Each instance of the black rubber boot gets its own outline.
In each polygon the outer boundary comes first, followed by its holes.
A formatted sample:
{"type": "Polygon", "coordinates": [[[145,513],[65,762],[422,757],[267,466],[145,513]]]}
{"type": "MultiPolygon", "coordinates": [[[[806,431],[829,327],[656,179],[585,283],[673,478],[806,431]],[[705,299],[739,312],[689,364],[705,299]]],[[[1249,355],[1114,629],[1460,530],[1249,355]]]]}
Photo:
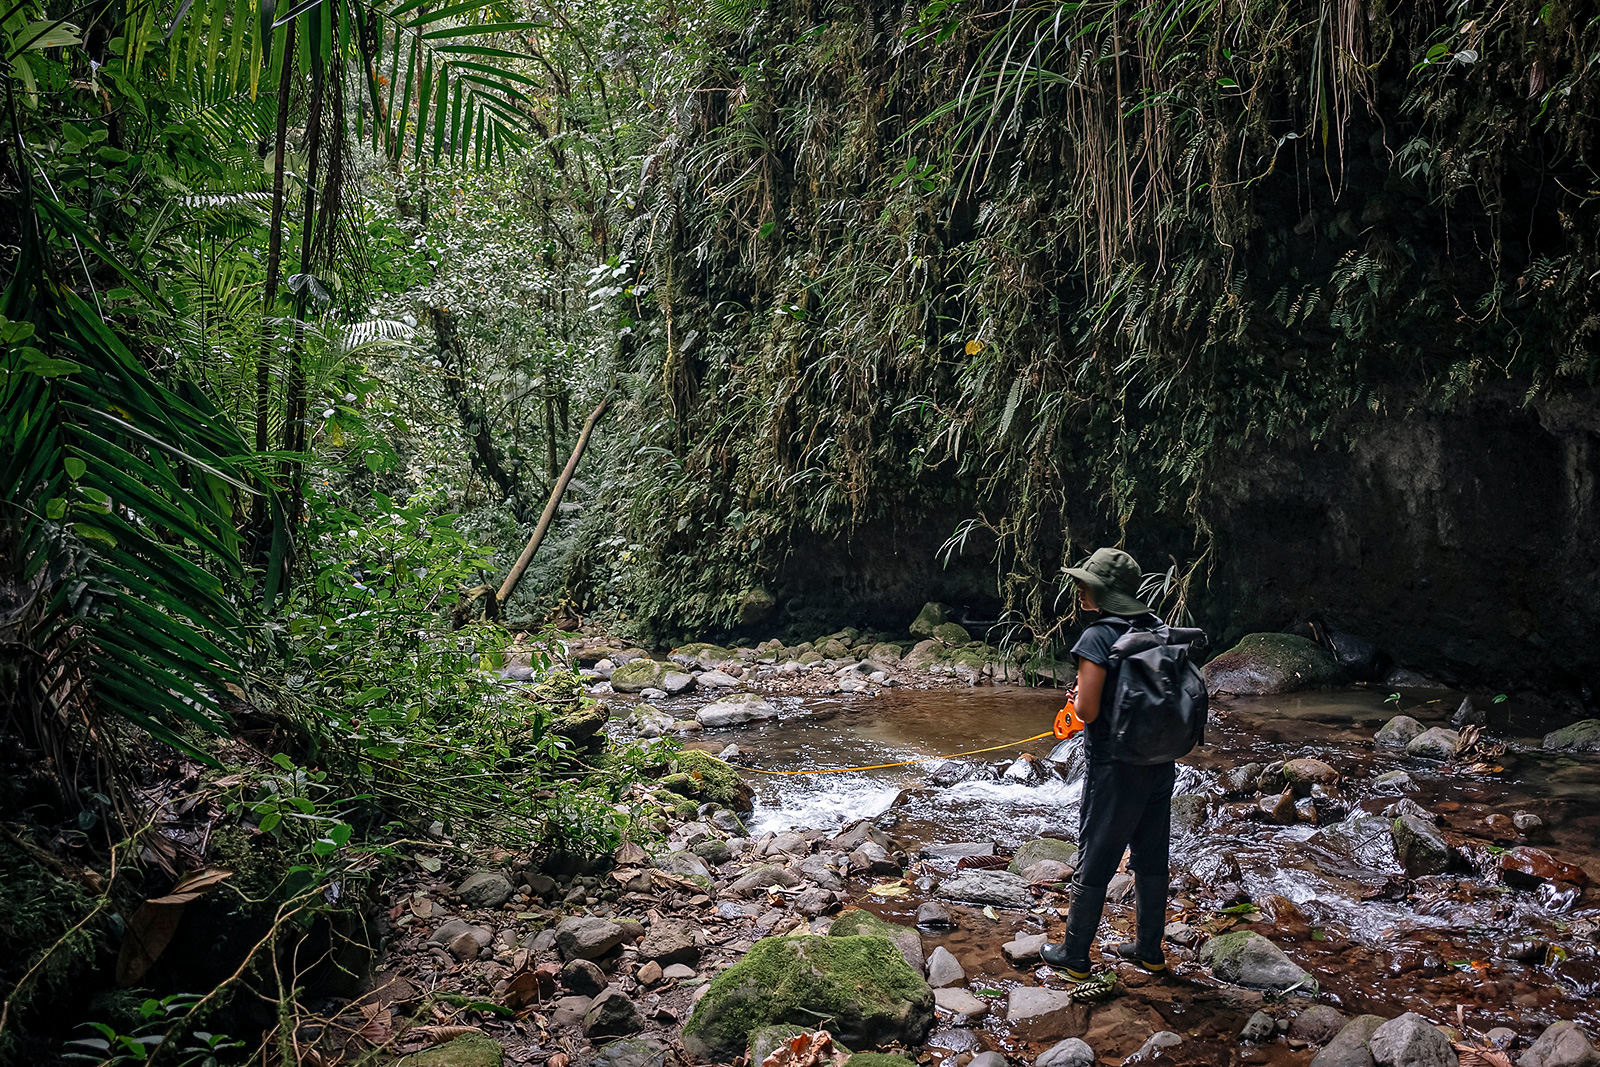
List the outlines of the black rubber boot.
{"type": "Polygon", "coordinates": [[[1079,980],[1088,977],[1091,969],[1089,954],[1103,911],[1106,894],[1106,888],[1091,889],[1074,883],[1063,943],[1058,945],[1047,943],[1041,947],[1041,957],[1048,964],[1063,972],[1068,978],[1079,980]]]}
{"type": "Polygon", "coordinates": [[[1115,945],[1114,950],[1119,957],[1134,962],[1147,971],[1161,972],[1166,970],[1163,947],[1167,899],[1167,884],[1165,878],[1135,873],[1136,914],[1136,940],[1115,945]]]}

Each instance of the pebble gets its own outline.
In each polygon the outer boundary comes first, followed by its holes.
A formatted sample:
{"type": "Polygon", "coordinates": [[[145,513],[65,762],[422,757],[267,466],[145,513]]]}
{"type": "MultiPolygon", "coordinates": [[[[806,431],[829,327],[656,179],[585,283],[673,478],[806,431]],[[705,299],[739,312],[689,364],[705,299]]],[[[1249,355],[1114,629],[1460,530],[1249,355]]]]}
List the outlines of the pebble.
{"type": "Polygon", "coordinates": [[[1260,1044],[1272,1039],[1276,1032],[1276,1024],[1272,1016],[1263,1011],[1257,1011],[1248,1020],[1240,1031],[1239,1038],[1242,1043],[1260,1044]]]}
{"type": "Polygon", "coordinates": [[[671,964],[661,969],[662,977],[669,980],[681,981],[695,978],[697,973],[694,968],[684,964],[671,964]]]}
{"type": "Polygon", "coordinates": [[[660,964],[652,960],[647,962],[640,967],[636,975],[637,980],[644,986],[652,986],[663,980],[664,972],[660,964]]]}
{"type": "Polygon", "coordinates": [[[952,927],[956,925],[947,908],[943,905],[936,901],[927,901],[920,905],[915,914],[915,921],[918,926],[939,927],[952,927]]]}

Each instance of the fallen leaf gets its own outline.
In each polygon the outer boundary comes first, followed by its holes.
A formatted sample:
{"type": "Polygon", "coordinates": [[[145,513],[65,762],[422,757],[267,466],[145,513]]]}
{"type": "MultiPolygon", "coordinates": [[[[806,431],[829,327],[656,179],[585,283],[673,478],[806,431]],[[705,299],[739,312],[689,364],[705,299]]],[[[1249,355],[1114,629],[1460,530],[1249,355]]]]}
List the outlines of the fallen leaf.
{"type": "Polygon", "coordinates": [[[991,920],[998,920],[998,916],[993,906],[986,905],[983,909],[983,915],[991,920]]]}
{"type": "Polygon", "coordinates": [[[116,970],[116,982],[119,987],[126,988],[133,985],[148,971],[170,942],[185,909],[186,903],[161,903],[157,901],[146,901],[140,905],[126,925],[119,953],[116,970]]]}
{"type": "Polygon", "coordinates": [[[901,880],[886,882],[881,882],[869,887],[868,892],[875,896],[893,898],[903,897],[909,894],[911,888],[901,880]]]}

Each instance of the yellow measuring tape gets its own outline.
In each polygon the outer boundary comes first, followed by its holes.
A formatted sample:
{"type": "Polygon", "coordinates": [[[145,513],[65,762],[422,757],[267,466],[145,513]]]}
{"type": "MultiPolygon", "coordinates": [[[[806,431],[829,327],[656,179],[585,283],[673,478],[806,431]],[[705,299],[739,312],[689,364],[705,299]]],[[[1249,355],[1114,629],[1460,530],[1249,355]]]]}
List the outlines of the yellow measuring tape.
{"type": "Polygon", "coordinates": [[[875,765],[841,768],[796,770],[770,770],[746,767],[739,767],[741,771],[760,774],[790,776],[842,773],[900,767],[985,753],[1013,747],[1033,741],[1057,735],[1053,729],[1027,738],[990,747],[943,755],[931,756],[905,761],[875,765]]]}

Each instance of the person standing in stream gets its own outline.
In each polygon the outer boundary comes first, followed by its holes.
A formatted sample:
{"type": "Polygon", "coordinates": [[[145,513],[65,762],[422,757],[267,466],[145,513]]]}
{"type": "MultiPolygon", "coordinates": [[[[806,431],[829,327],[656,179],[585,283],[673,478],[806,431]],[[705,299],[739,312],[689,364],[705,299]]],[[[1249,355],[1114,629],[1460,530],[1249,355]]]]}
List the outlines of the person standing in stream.
{"type": "Polygon", "coordinates": [[[1116,954],[1154,973],[1166,970],[1163,945],[1169,875],[1170,811],[1176,771],[1174,761],[1142,766],[1112,759],[1109,719],[1120,667],[1111,653],[1113,644],[1132,627],[1167,633],[1166,625],[1138,595],[1143,573],[1131,554],[1115,548],[1098,548],[1082,568],[1063,568],[1075,581],[1082,608],[1101,614],[1071,649],[1078,661],[1075,707],[1084,729],[1088,765],[1080,810],[1078,865],[1074,877],[1064,939],[1060,944],[1046,943],[1041,952],[1044,961],[1078,981],[1091,972],[1090,952],[1101,918],[1110,879],[1117,870],[1126,849],[1132,851],[1129,866],[1135,878],[1137,936],[1133,942],[1115,945],[1116,954]]]}

